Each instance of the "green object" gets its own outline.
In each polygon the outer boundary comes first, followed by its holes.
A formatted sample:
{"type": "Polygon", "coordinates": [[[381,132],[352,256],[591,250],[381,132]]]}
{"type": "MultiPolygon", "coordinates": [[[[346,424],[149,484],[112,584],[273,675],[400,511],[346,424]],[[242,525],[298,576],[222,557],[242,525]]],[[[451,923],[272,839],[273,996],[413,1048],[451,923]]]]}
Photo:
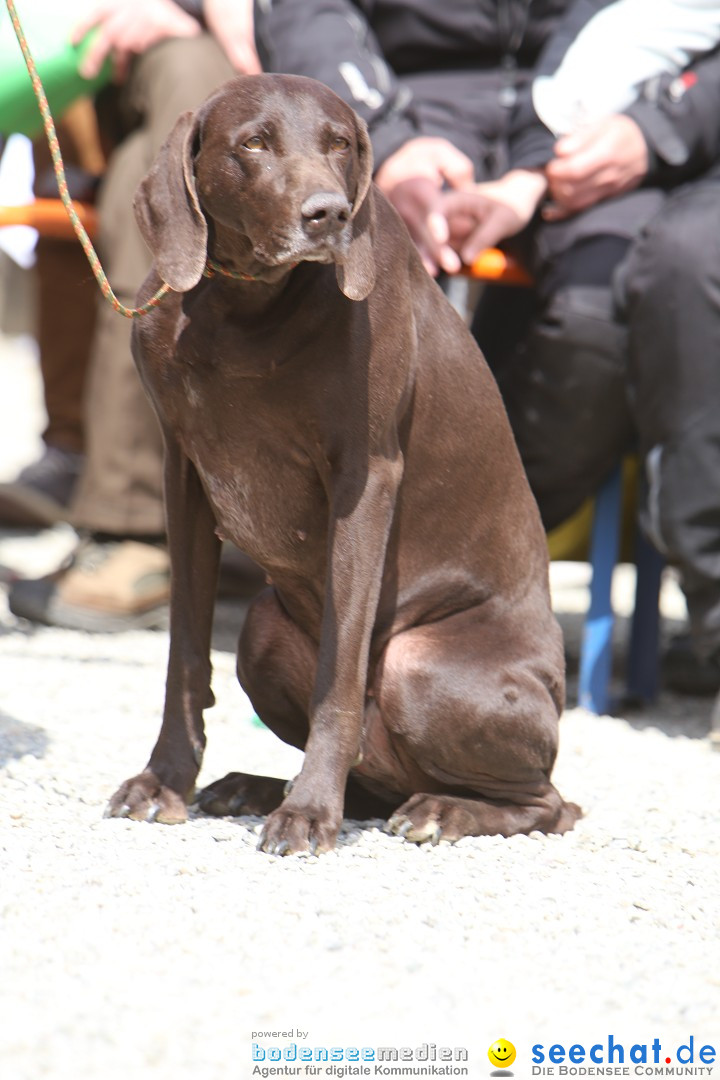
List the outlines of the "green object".
{"type": "MultiPolygon", "coordinates": [[[[79,75],[78,68],[90,44],[94,32],[88,35],[76,46],[68,41],[72,29],[79,22],[78,5],[62,5],[56,0],[27,0],[23,5],[17,4],[18,13],[27,42],[48,99],[51,110],[55,119],[78,97],[92,94],[111,79],[111,67],[109,60],[95,79],[88,80],[79,75]]],[[[34,137],[43,131],[43,123],[26,64],[9,15],[7,10],[0,12],[0,135],[19,133],[34,137]]]]}

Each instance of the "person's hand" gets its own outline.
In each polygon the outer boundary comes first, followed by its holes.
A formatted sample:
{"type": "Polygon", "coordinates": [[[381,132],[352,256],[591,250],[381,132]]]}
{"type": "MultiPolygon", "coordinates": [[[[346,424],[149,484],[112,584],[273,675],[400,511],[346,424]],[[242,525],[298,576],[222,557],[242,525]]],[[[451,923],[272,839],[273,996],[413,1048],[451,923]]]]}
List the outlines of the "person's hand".
{"type": "Polygon", "coordinates": [[[449,227],[442,210],[442,189],[447,185],[455,189],[473,181],[474,169],[471,160],[446,139],[432,137],[418,137],[407,142],[384,162],[377,171],[375,181],[397,210],[405,222],[429,273],[434,276],[442,269],[449,273],[456,273],[460,268],[459,258],[449,243],[449,227]]]}
{"type": "Polygon", "coordinates": [[[477,184],[460,191],[445,193],[440,208],[449,228],[449,242],[459,254],[463,264],[470,265],[482,250],[520,232],[531,220],[547,189],[547,183],[541,170],[511,170],[499,180],[477,184]]]}
{"type": "Polygon", "coordinates": [[[461,267],[460,259],[449,242],[450,236],[449,227],[442,208],[443,196],[442,191],[431,180],[421,177],[406,180],[394,186],[390,200],[405,222],[426,269],[431,276],[436,276],[441,269],[450,274],[457,273],[461,267]]]}
{"type": "Polygon", "coordinates": [[[86,78],[93,78],[100,71],[107,56],[112,53],[114,77],[119,81],[124,80],[131,59],[166,38],[196,36],[201,30],[199,23],[170,0],[100,0],[87,8],[84,18],[75,25],[71,34],[71,41],[76,44],[92,29],[97,29],[97,33],[86,54],[79,72],[86,78]]]}
{"type": "Polygon", "coordinates": [[[639,127],[631,118],[623,114],[615,114],[559,139],[555,146],[555,156],[546,167],[549,192],[553,202],[544,208],[543,215],[546,220],[558,220],[639,186],[646,176],[649,162],[647,145],[639,127]]]}
{"type": "Polygon", "coordinates": [[[203,11],[206,23],[236,71],[247,74],[256,74],[261,72],[262,68],[255,48],[253,16],[253,0],[204,0],[203,11]]]}

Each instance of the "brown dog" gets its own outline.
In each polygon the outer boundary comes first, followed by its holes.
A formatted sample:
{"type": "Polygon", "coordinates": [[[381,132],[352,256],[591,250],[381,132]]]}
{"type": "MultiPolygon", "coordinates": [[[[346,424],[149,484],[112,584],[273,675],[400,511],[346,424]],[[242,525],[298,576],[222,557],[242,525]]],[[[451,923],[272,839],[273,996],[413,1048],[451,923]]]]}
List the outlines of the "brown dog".
{"type": "Polygon", "coordinates": [[[140,296],[146,298],[165,280],[176,292],[135,328],[135,356],[167,439],[166,498],[172,573],[171,640],[165,712],[159,739],[144,772],[122,785],[108,808],[112,815],[172,822],[184,820],[204,749],[203,709],[212,703],[209,652],[220,538],[227,537],[264,567],[273,582],[252,604],[239,642],[238,677],[262,720],[282,739],[305,750],[304,766],[285,799],[282,780],[233,773],[202,792],[199,805],[213,814],[269,813],[259,847],[274,854],[332,849],[343,816],[390,816],[390,828],[411,841],[571,829],[580,810],[564,802],[550,781],[564,692],[562,639],[550,609],[545,538],[493,379],[464,325],[426,273],[398,216],[371,184],[371,150],[365,126],[348,106],[318,82],[294,76],[238,76],[195,112],[182,115],[136,198],[138,220],[156,261],[140,296]]]}

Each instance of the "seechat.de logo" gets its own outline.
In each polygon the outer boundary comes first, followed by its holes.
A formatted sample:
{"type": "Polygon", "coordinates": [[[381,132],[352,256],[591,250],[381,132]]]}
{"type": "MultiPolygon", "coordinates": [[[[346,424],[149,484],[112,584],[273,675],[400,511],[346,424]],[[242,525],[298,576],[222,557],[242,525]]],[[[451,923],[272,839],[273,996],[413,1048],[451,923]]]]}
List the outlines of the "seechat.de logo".
{"type": "Polygon", "coordinates": [[[710,1044],[704,1044],[691,1035],[684,1044],[664,1047],[658,1037],[649,1042],[624,1044],[609,1034],[604,1041],[590,1044],[573,1043],[569,1045],[554,1043],[547,1047],[539,1042],[531,1047],[532,1076],[581,1077],[600,1074],[620,1076],[701,1077],[711,1075],[716,1057],[716,1048],[710,1044]]]}

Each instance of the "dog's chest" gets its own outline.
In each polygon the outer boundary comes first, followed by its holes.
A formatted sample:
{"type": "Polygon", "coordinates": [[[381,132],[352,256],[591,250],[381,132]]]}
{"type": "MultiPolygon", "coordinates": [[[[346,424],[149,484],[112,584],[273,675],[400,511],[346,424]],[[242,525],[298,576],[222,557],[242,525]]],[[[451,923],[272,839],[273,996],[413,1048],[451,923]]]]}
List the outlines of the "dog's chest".
{"type": "Polygon", "coordinates": [[[195,465],[215,513],[219,531],[263,565],[300,570],[324,557],[327,522],[327,500],[321,477],[323,455],[319,443],[307,437],[307,424],[297,422],[296,412],[280,393],[269,393],[263,383],[251,377],[216,370],[211,376],[205,368],[201,374],[186,368],[176,392],[183,396],[182,407],[174,409],[173,425],[183,450],[195,465]]]}

